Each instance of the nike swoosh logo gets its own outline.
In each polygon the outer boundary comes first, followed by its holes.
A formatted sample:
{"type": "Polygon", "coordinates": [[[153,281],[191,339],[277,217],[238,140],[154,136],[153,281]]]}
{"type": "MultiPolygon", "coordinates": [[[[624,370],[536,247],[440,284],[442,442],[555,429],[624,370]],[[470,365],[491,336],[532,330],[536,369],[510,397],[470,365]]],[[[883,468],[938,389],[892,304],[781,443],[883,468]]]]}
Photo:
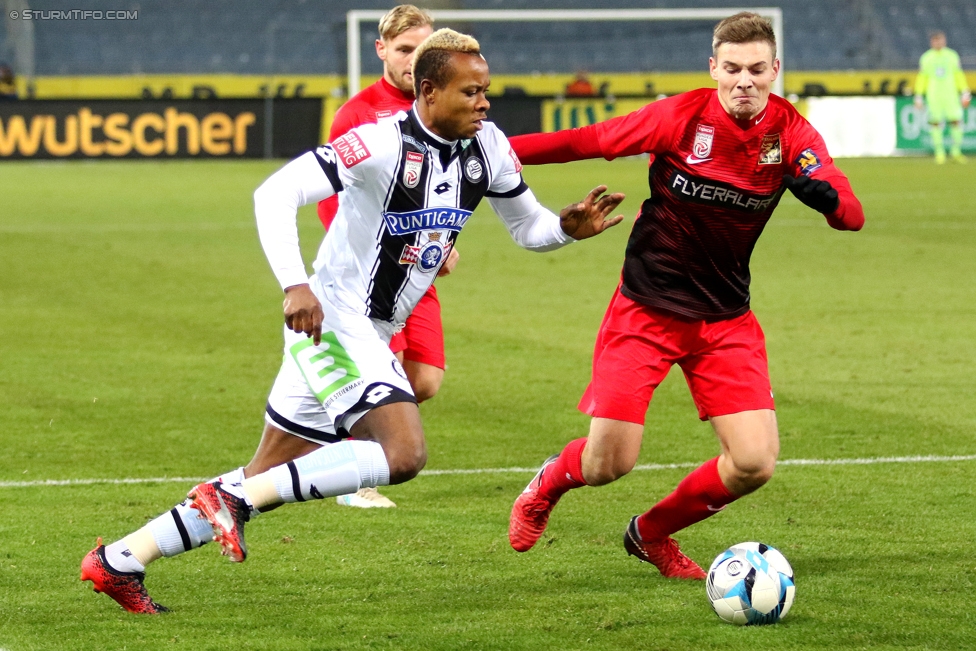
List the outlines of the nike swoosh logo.
{"type": "Polygon", "coordinates": [[[714,512],[718,512],[724,510],[727,505],[723,505],[718,507],[715,507],[711,505],[706,505],[708,510],[714,512]]]}
{"type": "Polygon", "coordinates": [[[696,158],[692,155],[688,155],[685,160],[687,164],[694,165],[710,161],[713,158],[696,158]]]}

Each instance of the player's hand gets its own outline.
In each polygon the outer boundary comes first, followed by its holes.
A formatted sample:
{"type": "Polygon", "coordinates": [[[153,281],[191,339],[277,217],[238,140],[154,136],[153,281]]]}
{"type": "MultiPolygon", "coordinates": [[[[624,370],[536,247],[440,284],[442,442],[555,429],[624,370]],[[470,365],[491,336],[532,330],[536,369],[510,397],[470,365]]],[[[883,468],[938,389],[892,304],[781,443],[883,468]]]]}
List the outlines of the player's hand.
{"type": "Polygon", "coordinates": [[[458,262],[460,256],[456,249],[452,246],[448,256],[437,275],[439,277],[448,275],[452,273],[458,262]]]}
{"type": "Polygon", "coordinates": [[[797,177],[784,175],[783,182],[800,201],[809,207],[821,213],[826,214],[836,211],[839,206],[839,199],[838,192],[826,181],[813,179],[804,175],[797,177]]]}
{"type": "Polygon", "coordinates": [[[961,105],[963,109],[967,109],[970,105],[971,101],[971,92],[964,92],[961,97],[961,105]]]}
{"type": "Polygon", "coordinates": [[[917,95],[914,98],[914,104],[915,108],[919,109],[923,109],[924,107],[924,101],[922,97],[917,95]]]}
{"type": "Polygon", "coordinates": [[[294,332],[302,332],[313,339],[314,344],[318,345],[321,340],[322,325],[324,314],[320,303],[311,290],[308,284],[302,284],[289,287],[285,289],[285,296],[283,307],[286,326],[294,332]]]}
{"type": "Polygon", "coordinates": [[[596,235],[620,223],[624,217],[620,215],[607,219],[607,217],[625,198],[624,193],[616,193],[600,196],[607,190],[607,186],[602,185],[595,188],[579,203],[569,205],[560,212],[561,227],[564,232],[575,240],[585,239],[596,235]]]}

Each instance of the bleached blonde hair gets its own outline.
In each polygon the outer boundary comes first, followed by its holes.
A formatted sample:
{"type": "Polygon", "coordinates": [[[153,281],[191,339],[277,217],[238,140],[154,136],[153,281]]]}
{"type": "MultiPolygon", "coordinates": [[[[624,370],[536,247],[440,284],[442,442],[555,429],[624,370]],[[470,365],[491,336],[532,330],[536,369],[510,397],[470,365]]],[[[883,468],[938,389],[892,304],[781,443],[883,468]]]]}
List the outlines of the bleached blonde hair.
{"type": "Polygon", "coordinates": [[[451,71],[450,62],[451,56],[455,53],[481,55],[480,46],[476,39],[468,35],[457,32],[448,28],[443,28],[433,33],[421,43],[415,52],[412,67],[412,72],[416,96],[420,96],[420,84],[425,79],[429,80],[437,86],[442,88],[447,82],[451,71]]]}
{"type": "Polygon", "coordinates": [[[382,40],[389,41],[395,38],[404,32],[414,28],[433,25],[434,19],[427,11],[410,4],[405,4],[394,7],[381,18],[378,25],[379,36],[382,40]]]}
{"type": "Polygon", "coordinates": [[[727,43],[739,44],[757,42],[765,42],[770,45],[772,52],[772,58],[776,58],[776,37],[770,20],[752,12],[740,12],[719,22],[714,29],[712,46],[713,50],[713,55],[717,57],[717,51],[720,45],[727,43]]]}

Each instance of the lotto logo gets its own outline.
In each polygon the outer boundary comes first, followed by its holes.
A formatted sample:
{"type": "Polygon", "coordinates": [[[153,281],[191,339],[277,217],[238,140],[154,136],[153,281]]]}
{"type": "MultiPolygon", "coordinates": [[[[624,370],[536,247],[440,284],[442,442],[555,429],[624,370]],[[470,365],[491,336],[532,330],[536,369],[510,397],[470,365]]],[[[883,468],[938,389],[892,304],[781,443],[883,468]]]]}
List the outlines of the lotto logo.
{"type": "Polygon", "coordinates": [[[379,385],[371,390],[365,397],[365,400],[371,404],[376,404],[391,395],[393,391],[389,386],[379,385]]]}
{"type": "Polygon", "coordinates": [[[331,145],[324,145],[316,148],[316,153],[320,158],[326,162],[334,165],[336,162],[336,158],[335,153],[331,145]]]}
{"type": "Polygon", "coordinates": [[[332,147],[342,160],[344,165],[348,168],[352,167],[370,157],[370,153],[362,141],[354,131],[350,131],[332,142],[332,147]]]}

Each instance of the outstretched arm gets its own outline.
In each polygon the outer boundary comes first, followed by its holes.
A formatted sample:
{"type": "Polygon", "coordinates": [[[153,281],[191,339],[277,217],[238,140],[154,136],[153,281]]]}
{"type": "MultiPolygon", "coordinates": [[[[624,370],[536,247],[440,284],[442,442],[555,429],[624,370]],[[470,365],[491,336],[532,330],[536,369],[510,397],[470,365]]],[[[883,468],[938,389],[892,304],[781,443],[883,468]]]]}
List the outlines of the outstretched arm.
{"type": "Polygon", "coordinates": [[[560,223],[562,230],[575,240],[586,239],[601,233],[605,230],[618,224],[623,220],[623,214],[607,219],[608,215],[625,199],[624,193],[617,193],[601,196],[608,188],[604,185],[600,185],[592,190],[581,202],[567,206],[560,212],[560,223]]]}
{"type": "Polygon", "coordinates": [[[516,196],[489,196],[489,203],[505,224],[516,243],[529,250],[542,252],[557,249],[578,239],[587,239],[623,221],[622,215],[607,219],[608,215],[623,201],[625,195],[618,193],[599,197],[606,190],[606,186],[598,186],[583,201],[567,206],[558,216],[542,206],[527,187],[516,196]]]}
{"type": "Polygon", "coordinates": [[[603,158],[610,160],[618,157],[656,152],[668,138],[667,116],[672,104],[666,101],[652,103],[632,113],[592,125],[550,133],[539,133],[510,137],[510,144],[523,164],[531,165],[567,162],[586,159],[603,158]]]}
{"type": "Polygon", "coordinates": [[[576,128],[549,133],[539,133],[514,136],[509,139],[513,149],[523,164],[532,165],[567,162],[602,157],[602,153],[597,139],[586,133],[581,133],[582,128],[576,128]]]}

